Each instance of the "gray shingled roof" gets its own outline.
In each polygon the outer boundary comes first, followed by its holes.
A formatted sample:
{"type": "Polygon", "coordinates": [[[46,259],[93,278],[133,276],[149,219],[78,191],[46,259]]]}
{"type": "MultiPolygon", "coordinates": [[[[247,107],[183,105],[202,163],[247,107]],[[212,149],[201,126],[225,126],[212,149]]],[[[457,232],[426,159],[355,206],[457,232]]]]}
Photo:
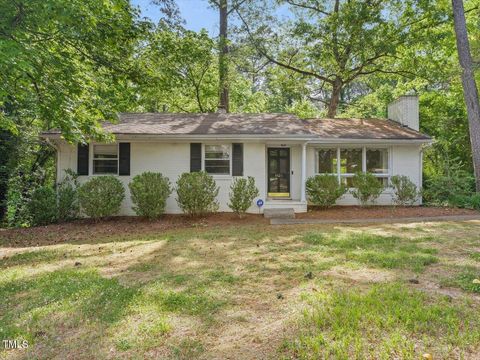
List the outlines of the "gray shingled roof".
{"type": "Polygon", "coordinates": [[[308,131],[300,119],[294,115],[284,114],[229,114],[221,113],[199,114],[186,114],[178,113],[174,114],[162,113],[121,113],[118,124],[104,124],[104,130],[117,134],[148,134],[171,135],[250,135],[254,134],[263,135],[310,135],[309,129],[308,131]]]}
{"type": "MultiPolygon", "coordinates": [[[[216,113],[202,114],[180,113],[120,113],[118,123],[114,124],[106,122],[102,124],[105,131],[119,135],[252,135],[306,137],[310,138],[367,139],[418,140],[431,139],[425,135],[390,120],[380,119],[316,119],[300,120],[297,116],[289,114],[234,114],[216,113]]],[[[59,130],[50,130],[42,134],[59,134],[59,130]]]]}
{"type": "Polygon", "coordinates": [[[372,119],[359,119],[355,118],[343,119],[336,118],[334,119],[312,119],[304,120],[305,125],[309,130],[320,138],[355,139],[415,140],[429,140],[430,137],[392,120],[371,118],[372,119]]]}

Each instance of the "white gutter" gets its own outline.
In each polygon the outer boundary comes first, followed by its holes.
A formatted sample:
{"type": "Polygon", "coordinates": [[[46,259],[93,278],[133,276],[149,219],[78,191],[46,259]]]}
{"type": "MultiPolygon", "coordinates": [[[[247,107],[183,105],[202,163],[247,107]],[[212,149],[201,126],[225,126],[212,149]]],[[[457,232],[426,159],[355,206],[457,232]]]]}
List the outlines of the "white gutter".
{"type": "MultiPolygon", "coordinates": [[[[236,135],[232,134],[218,135],[172,135],[138,134],[114,134],[117,140],[143,140],[170,141],[213,140],[220,140],[230,139],[239,141],[248,140],[256,140],[295,141],[305,141],[311,144],[380,144],[384,143],[389,144],[428,144],[434,141],[431,139],[369,139],[347,138],[325,138],[302,135],[263,135],[258,134],[246,135],[236,135]]],[[[46,139],[61,139],[61,134],[41,134],[40,136],[46,139]]]]}

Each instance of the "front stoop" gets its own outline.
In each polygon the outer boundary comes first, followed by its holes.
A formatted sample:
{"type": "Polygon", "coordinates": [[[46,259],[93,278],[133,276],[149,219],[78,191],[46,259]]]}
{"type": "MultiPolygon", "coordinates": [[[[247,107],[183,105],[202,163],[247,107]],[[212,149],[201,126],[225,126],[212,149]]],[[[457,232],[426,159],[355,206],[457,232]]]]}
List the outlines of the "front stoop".
{"type": "Polygon", "coordinates": [[[294,208],[267,208],[265,209],[264,210],[264,217],[270,219],[295,219],[295,213],[294,208]]]}

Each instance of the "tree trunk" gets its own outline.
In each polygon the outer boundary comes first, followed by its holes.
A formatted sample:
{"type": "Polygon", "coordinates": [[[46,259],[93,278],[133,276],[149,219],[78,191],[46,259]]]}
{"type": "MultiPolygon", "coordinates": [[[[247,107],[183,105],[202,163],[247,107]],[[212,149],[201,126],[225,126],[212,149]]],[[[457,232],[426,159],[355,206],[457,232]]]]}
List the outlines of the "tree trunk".
{"type": "Polygon", "coordinates": [[[472,61],[468,39],[464,9],[462,0],[452,0],[453,13],[457,47],[460,65],[462,69],[462,82],[464,93],[464,99],[466,106],[469,125],[469,131],[472,150],[472,154],[476,185],[476,191],[480,193],[480,107],[477,87],[475,81],[472,61]]]}
{"type": "Polygon", "coordinates": [[[329,102],[328,107],[327,117],[330,118],[335,118],[340,101],[340,97],[342,88],[343,86],[342,81],[338,78],[336,78],[332,86],[332,95],[329,102]]]}
{"type": "Polygon", "coordinates": [[[228,47],[228,42],[227,33],[228,25],[227,21],[228,17],[228,13],[227,0],[220,0],[219,3],[220,26],[219,47],[219,105],[218,107],[220,111],[224,110],[225,112],[229,113],[229,102],[228,57],[229,50],[228,47]]]}

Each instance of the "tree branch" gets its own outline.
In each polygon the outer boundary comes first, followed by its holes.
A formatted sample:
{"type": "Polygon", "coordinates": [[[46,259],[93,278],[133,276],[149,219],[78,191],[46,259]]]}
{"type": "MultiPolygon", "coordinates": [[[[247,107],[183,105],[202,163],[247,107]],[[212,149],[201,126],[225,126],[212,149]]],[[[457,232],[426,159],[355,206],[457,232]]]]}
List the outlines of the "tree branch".
{"type": "Polygon", "coordinates": [[[245,20],[238,10],[236,10],[238,15],[245,27],[247,31],[248,35],[250,39],[257,51],[271,62],[277,65],[296,72],[304,75],[311,76],[317,79],[333,84],[333,80],[329,78],[311,71],[301,69],[277,60],[268,54],[265,50],[261,48],[255,40],[246,21],[245,20]]]}
{"type": "Polygon", "coordinates": [[[295,1],[291,0],[286,0],[285,2],[292,6],[296,6],[304,9],[311,10],[318,12],[326,16],[332,15],[330,13],[323,10],[317,7],[305,4],[296,3],[295,1]]]}

